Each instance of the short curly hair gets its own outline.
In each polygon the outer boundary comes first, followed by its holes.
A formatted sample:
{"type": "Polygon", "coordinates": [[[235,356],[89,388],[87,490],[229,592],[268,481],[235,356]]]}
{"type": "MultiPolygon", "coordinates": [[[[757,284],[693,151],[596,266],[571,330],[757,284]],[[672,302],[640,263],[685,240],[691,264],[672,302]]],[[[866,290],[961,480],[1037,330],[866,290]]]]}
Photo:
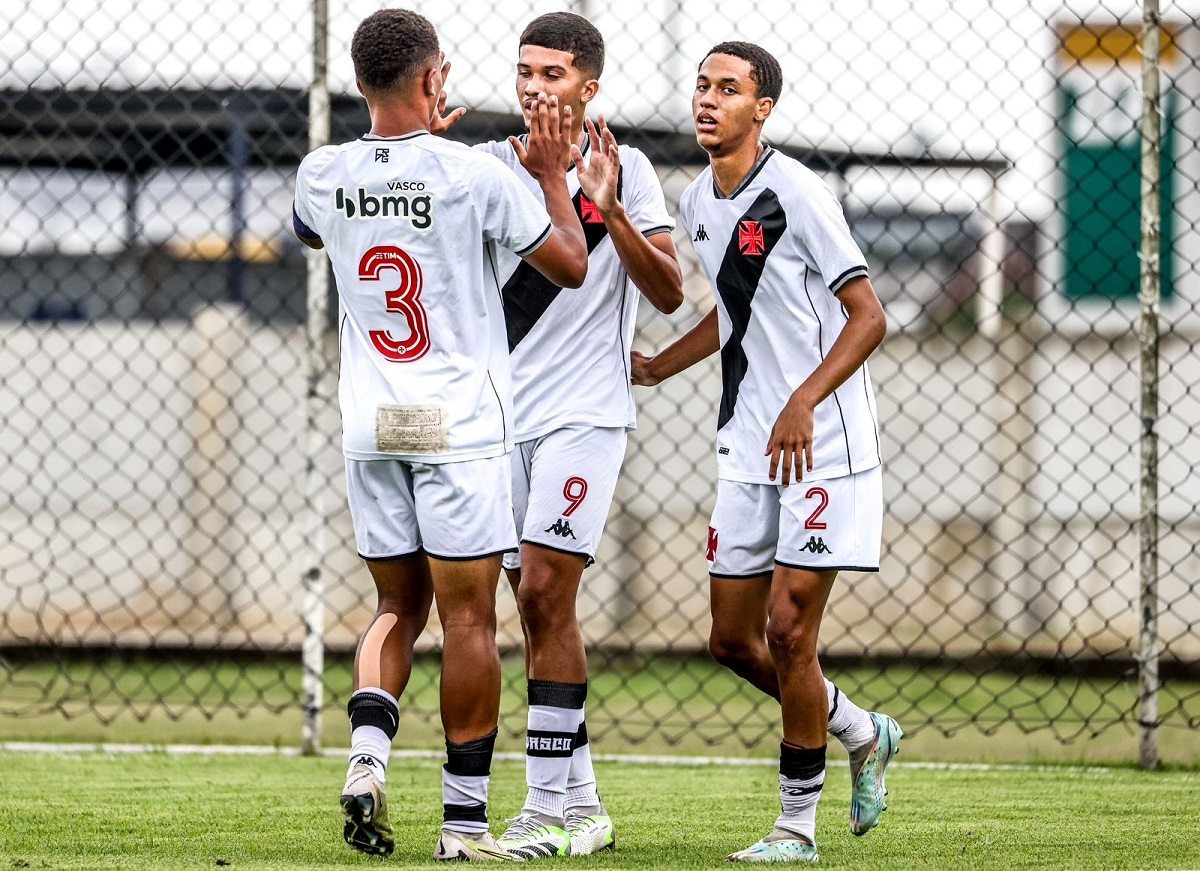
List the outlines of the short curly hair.
{"type": "Polygon", "coordinates": [[[744,60],[750,64],[750,74],[757,87],[757,98],[767,97],[777,104],[781,95],[783,82],[781,68],[777,59],[765,49],[755,44],[741,41],[729,41],[717,44],[707,53],[701,63],[713,54],[725,54],[744,60]]]}
{"type": "Polygon", "coordinates": [[[591,78],[598,79],[603,71],[605,59],[605,44],[602,36],[596,27],[584,17],[570,12],[554,12],[539,16],[531,21],[520,35],[519,46],[532,45],[573,54],[573,64],[591,78]]]}
{"type": "Polygon", "coordinates": [[[386,91],[396,87],[412,77],[432,58],[436,59],[439,52],[439,44],[436,30],[428,20],[416,12],[404,9],[380,9],[364,19],[356,29],[351,44],[351,55],[357,79],[367,88],[377,91],[386,91]]]}

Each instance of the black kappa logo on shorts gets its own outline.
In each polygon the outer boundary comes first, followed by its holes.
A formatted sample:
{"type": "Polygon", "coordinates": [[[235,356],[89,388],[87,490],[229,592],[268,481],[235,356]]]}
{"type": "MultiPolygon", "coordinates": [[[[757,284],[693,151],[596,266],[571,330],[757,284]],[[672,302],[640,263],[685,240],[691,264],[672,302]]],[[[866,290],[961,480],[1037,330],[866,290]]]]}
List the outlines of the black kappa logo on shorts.
{"type": "Polygon", "coordinates": [[[815,554],[833,553],[828,547],[827,547],[822,538],[815,536],[810,536],[809,541],[803,546],[799,548],[799,552],[809,552],[815,554]]]}
{"type": "Polygon", "coordinates": [[[546,532],[552,532],[557,535],[564,538],[568,537],[575,539],[575,537],[569,523],[560,517],[549,527],[544,530],[546,532]]]}

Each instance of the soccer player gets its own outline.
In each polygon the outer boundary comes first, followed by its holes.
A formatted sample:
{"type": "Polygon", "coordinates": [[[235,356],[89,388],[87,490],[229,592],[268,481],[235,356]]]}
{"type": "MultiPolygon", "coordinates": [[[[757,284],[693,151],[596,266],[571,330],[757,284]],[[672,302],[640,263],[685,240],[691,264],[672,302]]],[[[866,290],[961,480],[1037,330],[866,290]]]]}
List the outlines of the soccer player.
{"type": "MultiPolygon", "coordinates": [[[[586,18],[559,11],[534,18],[520,35],[515,92],[527,124],[532,126],[538,93],[548,93],[572,111],[571,139],[581,151],[564,177],[587,238],[589,261],[585,293],[573,296],[511,254],[500,252],[499,266],[514,382],[516,449],[511,458],[514,506],[521,543],[519,554],[505,554],[504,565],[517,599],[526,639],[528,689],[527,796],[521,813],[498,840],[499,845],[524,858],[594,852],[616,846],[613,825],[598,795],[584,719],[588,669],[575,604],[584,569],[595,557],[635,417],[628,364],[639,292],[657,309],[669,314],[682,303],[682,279],[671,234],[674,225],[653,167],[641,151],[617,143],[601,118],[599,130],[585,116],[586,105],[596,96],[605,58],[603,37],[586,18]],[[605,172],[580,173],[580,161],[593,170],[601,163],[605,172]]],[[[477,145],[507,163],[535,196],[542,197],[538,181],[521,165],[520,140],[477,145]]]]}
{"type": "Polygon", "coordinates": [[[681,197],[680,213],[705,273],[716,290],[716,307],[682,338],[653,357],[633,354],[634,383],[652,386],[720,350],[722,383],[717,439],[718,486],[707,546],[713,623],[710,647],[718,660],[781,703],[783,727],[780,766],[781,813],[769,835],[727,858],[734,861],[816,861],[815,810],[825,778],[826,729],[838,735],[849,750],[853,779],[851,829],[861,835],[875,825],[884,806],[884,773],[903,733],[891,717],[859,710],[822,676],[816,643],[823,611],[838,570],[878,571],[881,544],[882,477],[875,402],[865,361],[885,335],[885,317],[835,196],[813,172],[761,142],[761,130],[782,92],[782,75],[778,61],[760,46],[727,41],[712,48],[699,67],[692,104],[697,139],[711,162],[681,197]]]}
{"type": "Polygon", "coordinates": [[[572,110],[539,93],[531,105],[530,135],[519,152],[523,168],[539,184],[541,203],[500,160],[428,134],[442,93],[444,70],[435,29],[426,19],[410,11],[386,8],[364,19],[350,46],[357,82],[370,110],[371,132],[356,141],[318,149],[303,160],[297,175],[293,221],[300,240],[329,252],[340,300],[340,397],[348,496],[358,548],[378,588],[378,611],[359,642],[349,714],[352,732],[350,768],[341,799],[346,843],[363,852],[386,855],[394,848],[384,789],[390,745],[398,723],[398,702],[410,677],[413,646],[436,600],[444,635],[440,704],[448,754],[443,775],[444,824],[434,858],[512,860],[489,833],[485,804],[499,708],[499,663],[495,639],[495,595],[503,552],[516,549],[507,454],[513,446],[510,371],[495,263],[498,250],[509,251],[559,286],[579,287],[587,272],[587,245],[563,175],[571,157],[572,110]]]}

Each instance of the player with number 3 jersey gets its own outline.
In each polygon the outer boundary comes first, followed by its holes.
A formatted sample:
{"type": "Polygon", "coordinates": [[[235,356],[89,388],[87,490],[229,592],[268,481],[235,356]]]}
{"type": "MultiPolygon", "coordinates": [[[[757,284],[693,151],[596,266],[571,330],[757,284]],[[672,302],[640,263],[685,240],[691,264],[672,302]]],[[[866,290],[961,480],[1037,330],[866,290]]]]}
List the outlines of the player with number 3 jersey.
{"type": "Polygon", "coordinates": [[[349,713],[351,728],[350,768],[341,797],[346,842],[362,852],[387,855],[394,845],[384,789],[391,742],[398,726],[398,703],[411,673],[413,646],[436,598],[444,635],[441,701],[447,749],[443,778],[443,826],[434,857],[447,860],[512,860],[487,830],[487,790],[499,708],[499,663],[495,638],[495,597],[502,553],[516,548],[507,454],[514,444],[509,358],[496,265],[499,250],[509,251],[560,287],[579,287],[587,273],[587,245],[563,176],[571,157],[571,112],[549,94],[534,94],[529,137],[519,150],[521,165],[539,183],[540,199],[496,158],[429,135],[444,102],[443,83],[447,71],[432,24],[412,11],[385,8],[360,23],[351,46],[357,82],[371,113],[371,132],[354,142],[320,148],[305,158],[297,173],[293,225],[300,240],[329,254],[339,294],[340,398],[348,496],[359,554],[366,560],[378,590],[378,610],[359,643],[349,713]]]}

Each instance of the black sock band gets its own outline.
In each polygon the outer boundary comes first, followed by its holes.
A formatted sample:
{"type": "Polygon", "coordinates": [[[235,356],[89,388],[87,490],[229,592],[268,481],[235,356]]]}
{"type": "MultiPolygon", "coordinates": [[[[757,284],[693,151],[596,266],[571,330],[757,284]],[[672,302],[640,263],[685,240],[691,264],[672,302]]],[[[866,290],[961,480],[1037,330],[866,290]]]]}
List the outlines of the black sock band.
{"type": "Polygon", "coordinates": [[[528,705],[534,705],[578,710],[583,708],[586,702],[588,686],[586,682],[582,683],[567,683],[529,679],[528,684],[528,705]]]}
{"type": "Polygon", "coordinates": [[[354,692],[346,706],[352,729],[362,726],[373,726],[382,730],[391,741],[397,733],[399,711],[397,705],[388,698],[368,690],[354,692]]]}
{"type": "Polygon", "coordinates": [[[589,740],[586,726],[586,722],[581,722],[574,741],[574,748],[577,749],[587,745],[589,740]]]}
{"type": "Polygon", "coordinates": [[[498,733],[498,730],[493,730],[490,734],[478,739],[460,744],[456,744],[446,740],[447,761],[444,767],[449,773],[461,776],[489,776],[490,766],[498,733]]]}
{"type": "Polygon", "coordinates": [[[833,700],[829,710],[828,720],[831,721],[838,708],[841,694],[836,685],[833,685],[834,692],[833,696],[833,700]]]}
{"type": "Polygon", "coordinates": [[[812,749],[791,745],[786,742],[781,742],[780,749],[780,774],[790,779],[809,780],[818,776],[824,772],[826,765],[826,745],[812,749]]]}

